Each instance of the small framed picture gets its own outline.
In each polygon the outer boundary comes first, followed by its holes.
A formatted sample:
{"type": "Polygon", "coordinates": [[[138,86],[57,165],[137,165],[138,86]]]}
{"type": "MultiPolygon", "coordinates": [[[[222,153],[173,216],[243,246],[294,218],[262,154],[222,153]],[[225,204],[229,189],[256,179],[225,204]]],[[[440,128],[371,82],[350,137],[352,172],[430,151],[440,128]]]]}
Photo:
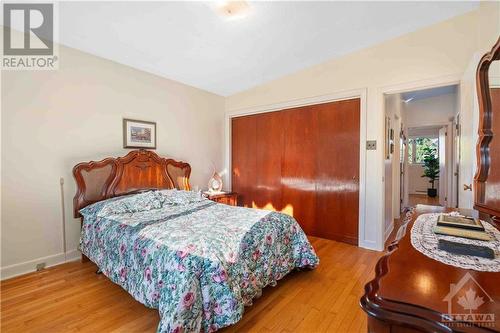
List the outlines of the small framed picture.
{"type": "Polygon", "coordinates": [[[391,123],[390,118],[386,116],[385,119],[385,149],[384,147],[385,153],[385,159],[390,159],[390,154],[391,154],[390,150],[391,136],[391,123]]]}
{"type": "Polygon", "coordinates": [[[123,144],[124,148],[135,148],[152,149],[156,149],[156,122],[151,122],[138,120],[128,119],[123,119],[123,144]]]}

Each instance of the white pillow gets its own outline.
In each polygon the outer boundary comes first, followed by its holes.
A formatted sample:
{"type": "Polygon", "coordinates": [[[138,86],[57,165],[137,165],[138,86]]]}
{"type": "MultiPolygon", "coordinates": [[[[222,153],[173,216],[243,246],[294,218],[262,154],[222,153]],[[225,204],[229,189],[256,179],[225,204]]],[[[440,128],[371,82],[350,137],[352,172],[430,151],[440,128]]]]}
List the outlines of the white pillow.
{"type": "Polygon", "coordinates": [[[162,190],[158,192],[165,198],[164,204],[177,205],[186,205],[186,204],[198,202],[208,200],[201,195],[201,191],[190,191],[178,190],[175,189],[171,190],[162,190]]]}

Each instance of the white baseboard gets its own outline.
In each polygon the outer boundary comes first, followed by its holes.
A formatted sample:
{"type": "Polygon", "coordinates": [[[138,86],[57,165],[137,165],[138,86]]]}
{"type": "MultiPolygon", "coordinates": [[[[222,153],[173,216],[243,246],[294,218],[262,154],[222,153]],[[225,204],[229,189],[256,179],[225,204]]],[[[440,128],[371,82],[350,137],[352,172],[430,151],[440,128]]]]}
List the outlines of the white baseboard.
{"type": "Polygon", "coordinates": [[[0,269],[0,280],[3,280],[17,276],[29,273],[36,271],[36,265],[43,262],[49,267],[68,262],[79,260],[81,257],[81,253],[76,249],[66,252],[66,260],[64,253],[61,253],[49,256],[39,258],[25,262],[8,266],[2,267],[0,269]]]}
{"type": "Polygon", "coordinates": [[[358,246],[367,249],[378,251],[384,251],[385,245],[385,243],[390,235],[394,228],[394,222],[392,221],[390,225],[388,227],[384,232],[384,240],[381,247],[377,242],[370,240],[360,240],[358,246]]]}
{"type": "Polygon", "coordinates": [[[383,249],[382,247],[381,249],[377,243],[377,242],[370,240],[359,240],[358,245],[359,247],[371,250],[378,251],[382,251],[383,249]]]}

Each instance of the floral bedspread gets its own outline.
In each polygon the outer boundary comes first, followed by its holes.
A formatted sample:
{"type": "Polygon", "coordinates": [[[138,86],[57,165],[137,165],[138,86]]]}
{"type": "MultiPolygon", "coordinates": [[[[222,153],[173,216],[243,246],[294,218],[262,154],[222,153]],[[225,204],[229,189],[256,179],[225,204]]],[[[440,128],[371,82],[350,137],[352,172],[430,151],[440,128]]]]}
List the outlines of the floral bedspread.
{"type": "Polygon", "coordinates": [[[160,318],[158,332],[211,332],[239,321],[243,314],[245,305],[250,305],[253,298],[259,296],[262,288],[277,281],[295,268],[302,267],[313,268],[320,262],[302,230],[293,218],[285,214],[220,204],[207,200],[192,192],[169,190],[150,192],[102,201],[80,210],[84,218],[80,244],[81,252],[96,263],[105,275],[128,291],[135,299],[149,307],[159,308],[160,318]]]}

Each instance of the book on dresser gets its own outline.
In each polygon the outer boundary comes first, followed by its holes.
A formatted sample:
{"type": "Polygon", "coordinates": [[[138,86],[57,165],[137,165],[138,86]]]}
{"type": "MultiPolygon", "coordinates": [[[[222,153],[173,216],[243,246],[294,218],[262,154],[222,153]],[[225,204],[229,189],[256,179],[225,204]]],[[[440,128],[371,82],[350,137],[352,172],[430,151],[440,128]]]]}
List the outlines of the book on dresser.
{"type": "Polygon", "coordinates": [[[484,227],[479,219],[471,217],[461,216],[454,216],[446,214],[442,214],[438,216],[437,224],[438,226],[447,227],[453,227],[457,228],[473,230],[478,231],[485,231],[484,227]]]}
{"type": "Polygon", "coordinates": [[[435,226],[433,230],[434,233],[448,236],[452,236],[472,239],[479,240],[488,241],[492,240],[491,236],[485,232],[480,231],[476,231],[470,230],[451,227],[447,227],[435,226]]]}
{"type": "Polygon", "coordinates": [[[440,214],[436,223],[433,229],[434,233],[443,235],[459,237],[487,241],[491,241],[492,237],[487,233],[485,231],[484,227],[479,219],[470,218],[461,216],[452,216],[444,214],[440,214]]]}
{"type": "Polygon", "coordinates": [[[459,243],[442,239],[439,239],[438,244],[438,249],[451,253],[461,255],[468,255],[481,257],[489,259],[495,259],[495,254],[494,250],[488,247],[470,244],[459,243]]]}

